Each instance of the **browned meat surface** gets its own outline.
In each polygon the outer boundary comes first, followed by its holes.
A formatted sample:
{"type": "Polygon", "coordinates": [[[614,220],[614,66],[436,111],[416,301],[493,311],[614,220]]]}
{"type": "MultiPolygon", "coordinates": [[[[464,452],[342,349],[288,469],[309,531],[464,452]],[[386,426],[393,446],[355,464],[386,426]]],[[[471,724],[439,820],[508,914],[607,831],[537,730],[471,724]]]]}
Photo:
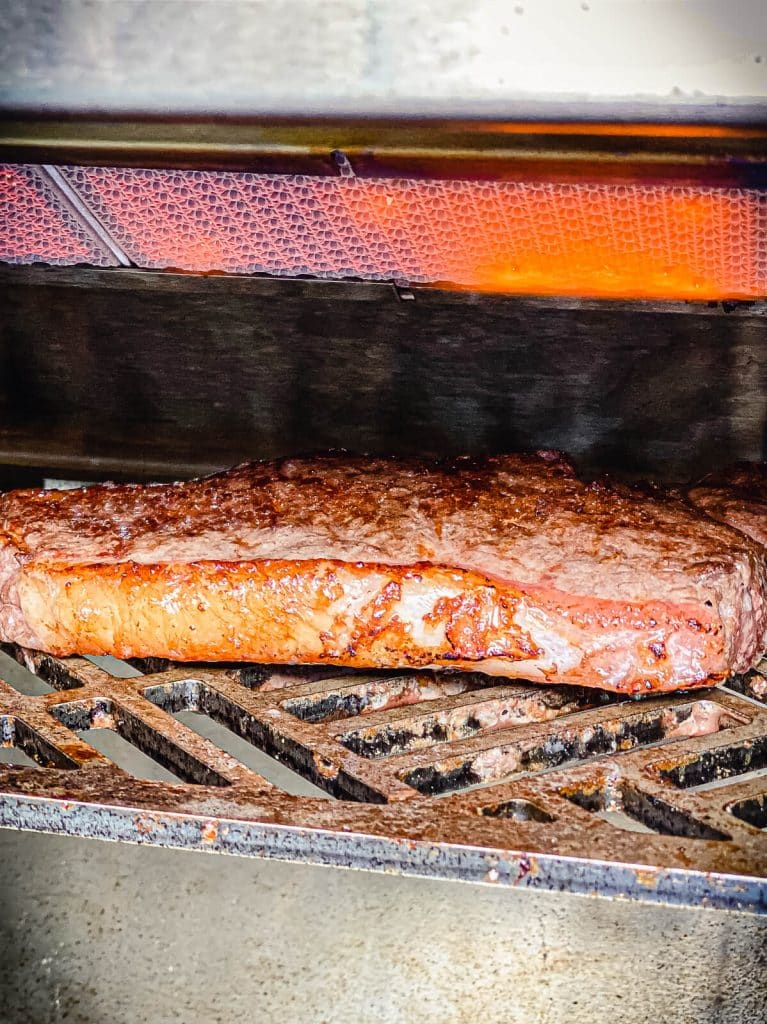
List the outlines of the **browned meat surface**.
{"type": "Polygon", "coordinates": [[[722,472],[706,477],[689,492],[690,500],[714,518],[741,531],[767,548],[767,463],[739,463],[722,472]]]}
{"type": "Polygon", "coordinates": [[[634,693],[702,685],[750,667],[767,634],[765,552],[747,538],[673,498],[578,481],[570,465],[555,452],[436,463],[333,456],[246,465],[207,479],[170,485],[103,486],[66,492],[21,491],[0,496],[0,637],[60,654],[96,653],[184,660],[232,660],[376,667],[456,668],[552,683],[575,683],[634,693]]]}

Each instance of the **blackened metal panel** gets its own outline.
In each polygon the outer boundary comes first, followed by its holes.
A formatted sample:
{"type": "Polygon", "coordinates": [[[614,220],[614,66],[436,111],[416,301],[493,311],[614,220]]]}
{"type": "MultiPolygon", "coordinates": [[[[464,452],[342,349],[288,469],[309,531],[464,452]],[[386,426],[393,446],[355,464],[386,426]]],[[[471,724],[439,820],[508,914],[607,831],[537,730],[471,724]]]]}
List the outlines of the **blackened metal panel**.
{"type": "Polygon", "coordinates": [[[155,273],[13,268],[0,271],[0,459],[6,465],[58,467],[86,479],[121,472],[123,476],[156,477],[207,471],[239,460],[334,447],[376,452],[442,454],[559,447],[570,451],[582,466],[684,479],[736,459],[761,459],[767,455],[767,318],[763,304],[742,307],[645,303],[581,302],[414,290],[410,301],[390,285],[187,276],[155,273]]]}

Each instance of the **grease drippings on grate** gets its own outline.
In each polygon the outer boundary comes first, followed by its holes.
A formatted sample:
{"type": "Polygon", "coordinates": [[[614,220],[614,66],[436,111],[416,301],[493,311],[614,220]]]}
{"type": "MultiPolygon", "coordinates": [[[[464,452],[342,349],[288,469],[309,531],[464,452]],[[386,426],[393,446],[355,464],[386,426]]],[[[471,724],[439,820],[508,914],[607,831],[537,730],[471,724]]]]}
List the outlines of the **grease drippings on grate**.
{"type": "Polygon", "coordinates": [[[0,720],[0,764],[18,765],[23,767],[76,769],[79,764],[21,719],[12,715],[1,715],[0,720]]]}
{"type": "Polygon", "coordinates": [[[505,742],[500,738],[490,747],[483,745],[461,757],[427,763],[401,772],[403,780],[424,794],[437,794],[497,781],[517,775],[531,775],[572,764],[591,761],[610,754],[621,754],[638,747],[649,748],[678,738],[687,733],[684,725],[699,717],[698,735],[706,735],[731,728],[738,720],[718,713],[711,702],[698,701],[669,708],[661,704],[644,710],[640,704],[629,702],[613,709],[612,717],[602,711],[569,719],[567,729],[533,737],[530,742],[515,740],[513,731],[504,734],[510,738],[505,742]]]}
{"type": "Polygon", "coordinates": [[[496,682],[488,677],[472,674],[445,676],[437,686],[432,675],[427,673],[379,674],[341,678],[332,687],[286,700],[282,704],[283,708],[304,721],[315,723],[336,721],[414,704],[421,704],[446,697],[495,688],[496,682]]]}
{"type": "Polygon", "coordinates": [[[623,783],[622,780],[610,779],[602,787],[563,789],[561,794],[584,809],[591,812],[616,827],[630,830],[674,836],[681,836],[692,839],[729,840],[730,835],[708,825],[704,822],[696,819],[664,799],[623,783]]]}
{"type": "Polygon", "coordinates": [[[588,688],[539,686],[475,675],[361,672],[245,665],[196,665],[53,657],[9,646],[0,671],[18,663],[47,682],[46,693],[0,683],[0,716],[16,725],[4,743],[21,750],[37,765],[0,765],[0,810],[5,791],[44,797],[61,767],[67,767],[67,794],[79,793],[88,807],[144,807],[151,817],[141,825],[155,842],[177,844],[177,813],[224,816],[240,822],[232,834],[239,837],[246,823],[272,821],[298,828],[306,843],[317,826],[338,834],[379,832],[384,821],[398,821],[394,833],[404,839],[443,836],[462,845],[497,844],[600,860],[660,863],[708,871],[738,850],[738,864],[762,856],[767,757],[767,707],[725,688],[629,700],[588,688]],[[122,742],[135,759],[121,768],[115,746],[122,742]],[[148,771],[136,767],[135,749],[150,761],[148,771]]]}
{"type": "Polygon", "coordinates": [[[682,789],[696,789],[700,791],[705,787],[717,781],[759,772],[767,767],[767,737],[762,736],[746,743],[715,747],[701,752],[699,756],[687,759],[680,763],[670,766],[660,766],[659,771],[662,777],[682,789]]]}
{"type": "MultiPolygon", "coordinates": [[[[478,694],[467,687],[470,696],[453,701],[448,709],[417,714],[404,713],[396,719],[377,724],[366,723],[362,729],[342,733],[338,736],[339,742],[356,753],[368,758],[382,758],[428,748],[442,743],[455,741],[531,723],[550,721],[575,712],[611,703],[611,696],[600,691],[575,688],[531,691],[529,687],[511,687],[499,685],[488,687],[486,682],[484,693],[478,694]]],[[[430,693],[426,699],[436,699],[430,693]]],[[[399,705],[389,704],[385,708],[399,705]]]]}

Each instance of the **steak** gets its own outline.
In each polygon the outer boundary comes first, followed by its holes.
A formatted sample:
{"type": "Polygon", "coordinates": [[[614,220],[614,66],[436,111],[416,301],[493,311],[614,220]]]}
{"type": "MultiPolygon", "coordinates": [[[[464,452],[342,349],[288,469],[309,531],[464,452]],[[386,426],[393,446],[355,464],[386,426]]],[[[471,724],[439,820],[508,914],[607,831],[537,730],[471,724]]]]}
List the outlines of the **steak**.
{"type": "Polygon", "coordinates": [[[77,653],[199,661],[229,660],[377,668],[460,669],[549,683],[571,683],[633,693],[706,685],[751,666],[767,635],[767,567],[763,548],[675,497],[578,479],[570,463],[556,452],[431,462],[337,455],[247,464],[208,478],[166,485],[101,485],[75,491],[17,491],[0,496],[0,638],[61,655],[77,653]]]}
{"type": "Polygon", "coordinates": [[[707,476],[688,492],[690,500],[714,518],[729,525],[747,535],[767,548],[767,463],[752,463],[740,462],[720,473],[707,476]]]}

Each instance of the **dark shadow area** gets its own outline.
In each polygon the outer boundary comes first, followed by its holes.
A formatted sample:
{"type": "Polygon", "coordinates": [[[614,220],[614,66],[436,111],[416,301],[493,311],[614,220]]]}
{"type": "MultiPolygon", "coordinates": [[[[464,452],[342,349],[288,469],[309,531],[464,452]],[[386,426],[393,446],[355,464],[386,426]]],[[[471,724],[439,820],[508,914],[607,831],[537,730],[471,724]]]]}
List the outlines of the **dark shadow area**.
{"type": "Polygon", "coordinates": [[[387,285],[188,276],[159,273],[0,269],[0,365],[7,369],[0,384],[0,463],[55,468],[58,474],[158,478],[202,472],[242,460],[337,447],[370,452],[444,454],[558,447],[569,451],[587,472],[598,469],[682,479],[738,459],[764,458],[767,417],[767,318],[756,309],[674,304],[563,301],[418,290],[413,301],[402,302],[387,285]]]}

